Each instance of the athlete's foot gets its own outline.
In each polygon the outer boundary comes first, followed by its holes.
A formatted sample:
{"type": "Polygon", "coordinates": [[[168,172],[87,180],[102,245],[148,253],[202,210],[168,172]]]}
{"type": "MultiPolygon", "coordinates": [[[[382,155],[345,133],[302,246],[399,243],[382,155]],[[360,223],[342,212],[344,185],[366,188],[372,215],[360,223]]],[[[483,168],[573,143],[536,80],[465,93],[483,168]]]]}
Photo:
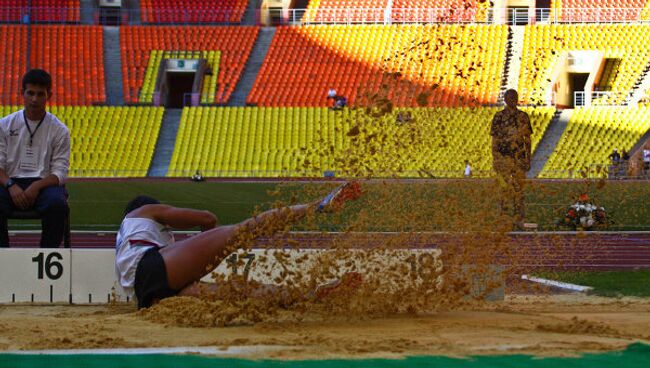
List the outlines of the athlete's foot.
{"type": "Polygon", "coordinates": [[[348,201],[352,201],[358,199],[362,194],[360,186],[358,182],[348,182],[338,187],[327,195],[317,206],[317,212],[327,212],[340,209],[348,201]]]}
{"type": "Polygon", "coordinates": [[[361,274],[357,272],[349,272],[344,274],[341,278],[326,284],[321,285],[309,294],[309,299],[316,301],[321,301],[326,298],[338,295],[342,295],[350,292],[358,288],[363,283],[363,279],[361,274]]]}

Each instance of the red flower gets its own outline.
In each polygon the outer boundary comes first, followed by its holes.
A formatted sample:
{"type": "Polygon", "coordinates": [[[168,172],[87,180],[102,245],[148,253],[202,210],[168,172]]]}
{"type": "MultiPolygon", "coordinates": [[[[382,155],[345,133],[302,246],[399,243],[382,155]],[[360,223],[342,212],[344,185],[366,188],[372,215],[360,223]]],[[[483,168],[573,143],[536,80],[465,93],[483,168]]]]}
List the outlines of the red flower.
{"type": "Polygon", "coordinates": [[[568,217],[573,218],[577,217],[576,216],[576,213],[574,209],[570,209],[568,212],[568,217]]]}
{"type": "Polygon", "coordinates": [[[582,202],[586,202],[589,201],[589,196],[586,194],[584,193],[580,195],[578,200],[582,202]]]}

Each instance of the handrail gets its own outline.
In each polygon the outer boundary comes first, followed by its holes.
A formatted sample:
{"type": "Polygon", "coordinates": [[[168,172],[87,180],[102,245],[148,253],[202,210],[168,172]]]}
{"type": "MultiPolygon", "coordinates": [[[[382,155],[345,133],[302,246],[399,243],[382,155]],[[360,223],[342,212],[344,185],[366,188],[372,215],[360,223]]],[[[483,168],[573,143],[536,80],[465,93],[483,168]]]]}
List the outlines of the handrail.
{"type": "MultiPolygon", "coordinates": [[[[358,24],[462,24],[471,23],[494,24],[562,24],[607,23],[650,23],[650,11],[643,8],[470,8],[387,8],[311,8],[303,9],[273,10],[273,20],[278,25],[358,24]]],[[[91,12],[94,24],[100,24],[105,15],[117,16],[119,24],[170,25],[197,24],[240,24],[246,15],[251,15],[249,9],[175,9],[150,9],[130,8],[104,9],[82,9],[86,13],[91,12]]],[[[54,7],[0,7],[0,23],[80,23],[82,8],[54,7]]],[[[262,10],[256,9],[253,14],[256,23],[260,25],[262,10]]]]}
{"type": "Polygon", "coordinates": [[[574,105],[577,107],[602,106],[617,106],[626,105],[630,106],[634,105],[632,102],[632,98],[633,94],[628,92],[606,91],[574,91],[574,105]]]}

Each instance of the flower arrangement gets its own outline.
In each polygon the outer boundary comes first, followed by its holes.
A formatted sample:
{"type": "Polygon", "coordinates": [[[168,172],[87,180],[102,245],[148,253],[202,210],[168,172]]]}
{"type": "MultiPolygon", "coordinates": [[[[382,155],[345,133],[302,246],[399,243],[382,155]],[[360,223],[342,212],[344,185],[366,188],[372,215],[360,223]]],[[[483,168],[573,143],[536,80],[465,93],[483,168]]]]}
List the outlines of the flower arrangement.
{"type": "Polygon", "coordinates": [[[605,209],[590,203],[590,197],[586,194],[581,194],[578,199],[578,201],[567,209],[564,219],[561,223],[562,225],[570,227],[575,230],[588,230],[594,227],[605,227],[609,222],[605,209]]]}

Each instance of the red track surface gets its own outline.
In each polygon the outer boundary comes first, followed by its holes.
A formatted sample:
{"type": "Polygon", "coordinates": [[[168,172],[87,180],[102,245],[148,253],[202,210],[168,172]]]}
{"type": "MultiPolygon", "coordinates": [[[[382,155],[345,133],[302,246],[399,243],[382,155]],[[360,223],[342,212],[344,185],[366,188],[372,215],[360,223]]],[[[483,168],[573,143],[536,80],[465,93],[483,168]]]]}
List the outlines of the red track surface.
{"type": "MultiPolygon", "coordinates": [[[[589,270],[650,269],[650,233],[645,232],[633,233],[587,233],[583,234],[571,233],[523,233],[511,235],[513,249],[521,250],[517,265],[531,267],[582,269],[589,270]]],[[[73,233],[72,238],[73,248],[113,248],[115,243],[115,233],[107,232],[105,233],[73,233]]],[[[337,242],[337,238],[349,235],[332,233],[296,233],[290,237],[304,248],[323,248],[337,242]]],[[[424,237],[410,241],[408,246],[416,247],[433,248],[443,245],[454,245],[454,234],[429,234],[424,237]]],[[[32,234],[19,234],[11,237],[12,247],[25,247],[32,248],[38,246],[39,236],[32,234]]],[[[378,233],[380,234],[362,235],[363,239],[359,239],[359,247],[370,247],[380,245],[386,237],[395,236],[389,233],[378,233]]],[[[271,243],[269,239],[258,239],[258,246],[263,247],[271,243]]],[[[176,235],[178,241],[188,236],[186,235],[176,235]]],[[[287,245],[282,240],[280,243],[274,242],[276,246],[287,245]]]]}

